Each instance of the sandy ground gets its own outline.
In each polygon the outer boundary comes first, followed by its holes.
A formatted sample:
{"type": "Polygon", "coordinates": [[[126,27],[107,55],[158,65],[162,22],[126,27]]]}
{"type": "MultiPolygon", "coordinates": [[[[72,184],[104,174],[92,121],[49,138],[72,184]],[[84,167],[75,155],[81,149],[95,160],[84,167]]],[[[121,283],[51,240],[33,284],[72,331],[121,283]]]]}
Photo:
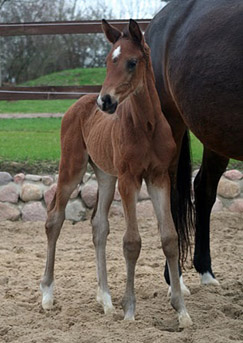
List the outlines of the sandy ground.
{"type": "Polygon", "coordinates": [[[189,265],[184,275],[184,279],[192,294],[186,298],[187,307],[194,323],[192,327],[182,331],[178,330],[177,315],[170,305],[167,296],[167,287],[162,276],[164,260],[154,218],[140,219],[140,231],[143,243],[136,274],[137,313],[135,322],[122,321],[123,315],[120,303],[125,288],[125,265],[122,253],[122,238],[124,231],[124,220],[118,217],[111,218],[111,233],[108,240],[107,253],[109,280],[113,301],[117,313],[105,316],[96,300],[96,275],[94,253],[89,220],[72,226],[69,222],[65,224],[58,242],[56,261],[56,272],[55,305],[52,311],[44,312],[40,306],[41,300],[39,289],[39,281],[43,272],[45,261],[46,239],[42,223],[24,223],[0,222],[1,239],[0,248],[0,342],[36,343],[45,342],[49,343],[104,342],[119,342],[146,343],[157,342],[180,343],[184,342],[213,343],[243,342],[243,263],[242,259],[243,247],[243,216],[230,213],[216,213],[212,219],[212,251],[214,270],[222,286],[200,286],[198,275],[189,265]]]}

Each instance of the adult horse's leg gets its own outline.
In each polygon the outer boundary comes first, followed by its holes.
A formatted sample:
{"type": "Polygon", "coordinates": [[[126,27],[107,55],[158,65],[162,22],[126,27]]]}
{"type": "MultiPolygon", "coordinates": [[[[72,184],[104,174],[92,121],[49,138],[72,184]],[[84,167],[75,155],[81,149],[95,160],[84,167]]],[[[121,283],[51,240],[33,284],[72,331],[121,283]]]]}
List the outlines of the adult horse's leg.
{"type": "Polygon", "coordinates": [[[81,133],[79,129],[79,122],[73,118],[72,122],[68,122],[69,116],[63,119],[62,130],[62,155],[59,170],[59,175],[57,189],[54,197],[48,209],[48,216],[45,225],[48,245],[47,248],[47,257],[45,270],[43,278],[42,278],[40,287],[42,292],[42,307],[45,309],[51,309],[53,304],[54,265],[55,259],[56,243],[60,233],[61,228],[65,218],[65,208],[71,194],[77,185],[77,184],[81,182],[83,176],[86,170],[88,160],[88,156],[84,146],[81,133]],[[65,126],[65,122],[70,125],[65,126]]]}
{"type": "Polygon", "coordinates": [[[122,305],[124,312],[124,320],[134,320],[135,316],[136,298],[135,300],[134,283],[135,271],[136,263],[140,253],[141,247],[141,238],[139,233],[138,228],[136,213],[136,206],[139,190],[141,186],[141,182],[136,182],[131,178],[124,178],[118,178],[118,182],[119,191],[121,196],[127,228],[123,240],[123,251],[126,262],[127,276],[125,293],[122,301],[122,305]]]}
{"type": "Polygon", "coordinates": [[[91,221],[92,225],[93,233],[93,242],[95,247],[96,253],[96,258],[97,274],[98,282],[97,301],[103,306],[105,314],[113,310],[113,307],[109,289],[107,280],[106,259],[106,243],[109,232],[108,212],[114,196],[115,186],[117,178],[110,175],[106,174],[102,171],[96,166],[92,162],[92,165],[96,175],[98,183],[98,191],[96,208],[94,210],[91,221]]]}
{"type": "Polygon", "coordinates": [[[171,304],[178,313],[179,321],[179,326],[183,328],[191,325],[192,323],[191,319],[185,307],[183,295],[181,289],[179,277],[178,264],[179,253],[178,252],[178,236],[174,224],[171,213],[170,198],[170,180],[168,175],[165,175],[163,181],[155,184],[153,184],[148,180],[146,181],[149,194],[150,194],[153,205],[158,222],[158,226],[161,238],[162,246],[164,253],[166,257],[168,268],[171,287],[171,304]]]}
{"type": "Polygon", "coordinates": [[[219,155],[214,152],[209,150],[204,147],[203,159],[201,167],[195,179],[194,184],[195,196],[196,218],[195,250],[194,255],[194,265],[196,269],[200,274],[202,284],[213,284],[217,285],[219,284],[214,275],[211,267],[210,244],[210,216],[212,208],[216,198],[217,186],[220,178],[227,166],[229,159],[219,155]]]}

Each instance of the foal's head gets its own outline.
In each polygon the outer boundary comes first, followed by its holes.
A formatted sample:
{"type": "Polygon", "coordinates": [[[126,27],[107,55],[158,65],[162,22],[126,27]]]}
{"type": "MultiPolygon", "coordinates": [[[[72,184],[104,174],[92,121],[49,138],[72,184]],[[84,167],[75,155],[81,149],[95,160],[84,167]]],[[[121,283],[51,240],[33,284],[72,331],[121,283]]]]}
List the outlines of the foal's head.
{"type": "Polygon", "coordinates": [[[111,50],[106,59],[107,69],[107,75],[97,100],[97,103],[100,109],[111,114],[115,112],[118,105],[123,101],[131,94],[137,91],[142,85],[146,67],[146,63],[148,56],[148,47],[145,43],[142,33],[137,23],[131,19],[126,29],[122,33],[103,19],[102,24],[102,28],[107,38],[113,45],[111,50]]]}

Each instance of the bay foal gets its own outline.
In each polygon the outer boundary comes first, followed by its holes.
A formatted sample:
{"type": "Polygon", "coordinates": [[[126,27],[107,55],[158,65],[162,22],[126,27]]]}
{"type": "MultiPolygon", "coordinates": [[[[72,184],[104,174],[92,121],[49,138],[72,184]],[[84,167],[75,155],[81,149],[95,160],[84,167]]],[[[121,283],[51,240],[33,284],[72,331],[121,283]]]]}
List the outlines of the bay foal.
{"type": "Polygon", "coordinates": [[[123,241],[123,248],[127,270],[126,290],[122,302],[124,313],[124,319],[133,320],[135,315],[135,302],[134,284],[135,268],[141,247],[141,239],[139,234],[136,213],[136,203],[142,180],[145,179],[158,221],[163,250],[167,259],[171,281],[171,303],[178,313],[180,327],[186,327],[192,323],[185,307],[180,287],[178,268],[178,238],[172,219],[170,207],[170,180],[168,174],[168,169],[173,159],[175,151],[175,145],[170,128],[162,113],[158,96],[156,91],[149,50],[137,23],[131,20],[125,31],[121,32],[103,20],[102,24],[104,33],[113,46],[107,58],[107,75],[98,98],[94,95],[84,96],[69,109],[62,120],[61,137],[61,157],[58,184],[55,196],[48,210],[48,217],[46,223],[46,232],[48,240],[47,260],[44,276],[41,282],[41,289],[43,293],[42,305],[45,310],[53,306],[53,290],[55,247],[65,216],[65,208],[71,194],[84,175],[89,160],[98,180],[98,194],[97,205],[92,217],[93,238],[96,254],[98,285],[97,301],[103,306],[105,313],[114,310],[107,281],[106,262],[105,250],[107,237],[109,233],[108,212],[114,195],[115,185],[117,179],[126,221],[126,230],[123,241]]]}

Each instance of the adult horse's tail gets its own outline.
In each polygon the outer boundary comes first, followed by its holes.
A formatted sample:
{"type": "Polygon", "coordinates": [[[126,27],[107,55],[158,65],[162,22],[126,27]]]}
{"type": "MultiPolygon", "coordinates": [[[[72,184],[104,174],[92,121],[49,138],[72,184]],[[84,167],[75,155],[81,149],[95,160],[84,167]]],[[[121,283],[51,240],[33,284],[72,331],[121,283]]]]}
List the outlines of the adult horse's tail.
{"type": "Polygon", "coordinates": [[[172,213],[177,232],[178,233],[179,245],[180,261],[182,266],[187,258],[189,250],[191,256],[191,239],[194,232],[195,224],[194,208],[192,200],[192,188],[191,177],[192,171],[191,162],[190,139],[188,130],[186,130],[183,139],[179,159],[178,167],[177,172],[176,183],[172,189],[171,199],[172,205],[172,213]]]}

